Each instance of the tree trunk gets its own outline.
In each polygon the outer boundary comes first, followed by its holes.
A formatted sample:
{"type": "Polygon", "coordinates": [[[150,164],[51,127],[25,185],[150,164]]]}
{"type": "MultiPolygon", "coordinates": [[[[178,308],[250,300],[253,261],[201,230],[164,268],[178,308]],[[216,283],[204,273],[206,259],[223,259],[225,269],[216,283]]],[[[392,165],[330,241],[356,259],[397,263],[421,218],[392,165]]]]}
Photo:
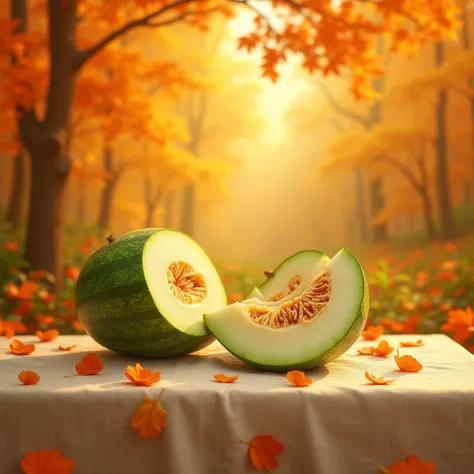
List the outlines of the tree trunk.
{"type": "MultiPolygon", "coordinates": [[[[385,204],[385,200],[383,196],[381,188],[382,186],[382,182],[380,178],[375,178],[370,181],[369,186],[369,191],[370,193],[372,217],[374,218],[380,210],[382,210],[385,204]]],[[[377,224],[373,226],[372,233],[372,237],[373,241],[378,242],[386,240],[388,235],[387,225],[385,224],[377,224]]]]}
{"type": "Polygon", "coordinates": [[[10,198],[8,206],[7,215],[6,219],[12,229],[16,230],[20,228],[23,222],[23,218],[26,200],[27,185],[26,181],[27,159],[25,152],[23,150],[14,158],[14,164],[12,180],[12,187],[10,193],[10,198]]]}
{"type": "Polygon", "coordinates": [[[77,211],[77,215],[78,221],[81,225],[85,223],[86,206],[86,190],[85,192],[86,183],[84,182],[78,182],[78,188],[77,211]]]}
{"type": "Polygon", "coordinates": [[[119,176],[114,169],[113,162],[113,152],[109,145],[104,147],[104,170],[112,175],[111,178],[108,178],[105,183],[102,192],[98,221],[98,225],[100,229],[105,230],[109,228],[111,220],[112,204],[115,191],[119,176]]]}
{"type": "MultiPolygon", "coordinates": [[[[189,236],[193,236],[194,228],[194,222],[196,202],[196,190],[194,184],[190,184],[184,188],[183,195],[183,204],[181,226],[181,231],[189,236]]],[[[197,159],[198,153],[198,137],[197,132],[194,133],[195,137],[188,145],[188,149],[197,159]]]]}
{"type": "Polygon", "coordinates": [[[145,228],[148,228],[153,227],[153,219],[154,215],[155,207],[153,204],[149,204],[147,207],[145,220],[144,225],[145,228]]]}
{"type": "MultiPolygon", "coordinates": [[[[457,234],[455,226],[452,208],[450,190],[450,185],[448,169],[448,157],[446,127],[446,114],[448,98],[448,94],[446,89],[441,89],[438,94],[438,102],[436,108],[437,140],[436,159],[436,181],[438,208],[441,227],[441,236],[442,240],[448,240],[456,238],[457,234]]],[[[437,43],[435,46],[435,61],[437,66],[441,65],[444,60],[444,43],[437,43]]]]}
{"type": "Polygon", "coordinates": [[[367,218],[365,209],[364,190],[364,174],[363,169],[359,168],[355,169],[356,188],[357,216],[357,221],[359,233],[359,242],[365,242],[369,239],[367,228],[367,218]]]}
{"type": "Polygon", "coordinates": [[[172,228],[173,216],[173,210],[174,206],[173,206],[175,199],[175,194],[174,192],[170,192],[166,194],[165,207],[165,215],[164,224],[165,228],[172,228]]]}
{"type": "Polygon", "coordinates": [[[425,228],[428,240],[433,242],[437,236],[436,229],[434,223],[432,209],[431,201],[428,194],[426,190],[422,193],[423,209],[425,224],[425,228]]]}

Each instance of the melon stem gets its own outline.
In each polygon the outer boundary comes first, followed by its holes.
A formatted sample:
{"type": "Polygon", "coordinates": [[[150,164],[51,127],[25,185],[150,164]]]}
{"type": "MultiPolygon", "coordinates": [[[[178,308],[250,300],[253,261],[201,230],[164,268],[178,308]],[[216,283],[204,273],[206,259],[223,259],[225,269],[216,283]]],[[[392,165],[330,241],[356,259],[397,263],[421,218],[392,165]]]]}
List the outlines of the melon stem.
{"type": "Polygon", "coordinates": [[[105,239],[110,243],[111,243],[116,239],[114,235],[115,234],[111,234],[105,239]]]}

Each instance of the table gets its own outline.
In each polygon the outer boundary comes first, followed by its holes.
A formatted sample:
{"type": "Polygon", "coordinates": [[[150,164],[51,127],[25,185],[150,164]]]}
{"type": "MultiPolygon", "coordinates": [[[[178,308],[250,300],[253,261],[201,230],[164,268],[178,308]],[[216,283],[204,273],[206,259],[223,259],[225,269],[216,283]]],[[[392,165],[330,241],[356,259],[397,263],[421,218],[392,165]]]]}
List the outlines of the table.
{"type": "MultiPolygon", "coordinates": [[[[443,334],[422,336],[426,346],[400,349],[400,354],[412,354],[424,365],[419,373],[403,373],[398,371],[392,355],[385,358],[358,355],[356,349],[374,342],[360,340],[343,356],[325,368],[307,372],[314,382],[307,388],[291,387],[284,374],[261,372],[242,363],[216,342],[204,350],[184,358],[164,360],[141,360],[120,356],[102,348],[87,336],[60,336],[52,342],[40,343],[35,336],[18,336],[22,342],[36,342],[36,351],[27,356],[17,356],[10,353],[8,346],[11,340],[0,338],[0,474],[20,473],[19,462],[27,452],[43,449],[61,449],[63,455],[76,460],[75,474],[148,474],[153,473],[218,474],[259,472],[249,463],[248,446],[238,441],[269,433],[285,444],[286,450],[278,459],[280,465],[275,472],[319,474],[376,474],[378,466],[387,466],[411,453],[438,464],[437,474],[466,474],[474,472],[474,356],[443,334]],[[157,438],[141,439],[131,425],[131,418],[146,395],[155,398],[164,386],[162,405],[168,413],[168,426],[157,438]],[[161,371],[161,380],[151,387],[136,387],[123,376],[127,365],[134,365],[137,361],[147,368],[161,371]],[[104,360],[104,370],[96,376],[62,377],[75,373],[75,364],[89,351],[95,351],[104,360]],[[36,371],[41,377],[39,385],[23,386],[17,379],[18,372],[26,369],[36,371]],[[397,379],[392,385],[372,386],[364,377],[365,370],[397,379]],[[212,377],[218,373],[240,376],[234,384],[216,383],[212,377]],[[71,352],[60,351],[57,344],[77,344],[71,352]]],[[[418,336],[390,336],[382,337],[396,348],[402,340],[416,340],[418,336]]]]}

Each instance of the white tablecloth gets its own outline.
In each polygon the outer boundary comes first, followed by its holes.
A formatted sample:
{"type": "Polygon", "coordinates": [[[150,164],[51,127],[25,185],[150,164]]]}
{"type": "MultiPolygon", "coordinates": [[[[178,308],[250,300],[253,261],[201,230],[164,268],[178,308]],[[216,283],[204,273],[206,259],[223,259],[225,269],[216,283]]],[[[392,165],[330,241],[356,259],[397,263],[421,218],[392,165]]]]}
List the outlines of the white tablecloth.
{"type": "MultiPolygon", "coordinates": [[[[338,474],[376,474],[378,466],[387,466],[410,453],[437,463],[439,474],[468,474],[474,472],[474,356],[444,335],[423,336],[426,346],[400,350],[400,354],[412,354],[424,365],[420,373],[400,373],[391,354],[387,359],[357,355],[356,348],[372,344],[361,339],[342,357],[323,369],[306,372],[315,382],[305,389],[289,386],[285,374],[265,373],[247,366],[228,353],[217,343],[202,351],[184,358],[169,360],[140,360],[122,357],[103,349],[86,336],[61,336],[53,342],[39,343],[34,336],[19,336],[23,342],[37,342],[35,352],[27,356],[15,356],[7,349],[11,340],[0,338],[0,474],[20,473],[19,462],[27,452],[43,449],[61,449],[63,455],[76,461],[76,474],[227,474],[257,472],[249,463],[248,446],[238,441],[269,433],[285,444],[286,450],[279,458],[279,473],[338,474]],[[158,438],[142,439],[131,426],[131,418],[146,394],[155,398],[164,386],[162,405],[168,413],[168,426],[158,438]],[[161,381],[149,388],[132,386],[123,375],[127,365],[134,365],[138,360],[146,368],[161,371],[161,381]],[[88,351],[95,351],[103,358],[105,367],[100,375],[63,378],[75,372],[75,365],[88,351]],[[396,381],[390,386],[371,386],[363,376],[366,369],[379,376],[395,377],[396,381]],[[42,378],[37,386],[22,386],[16,376],[23,370],[35,370],[42,378]],[[235,384],[216,383],[212,376],[218,373],[240,376],[235,384]],[[59,344],[78,344],[72,352],[58,351],[59,344]]],[[[386,336],[391,345],[398,347],[400,340],[415,340],[418,336],[386,336]]]]}

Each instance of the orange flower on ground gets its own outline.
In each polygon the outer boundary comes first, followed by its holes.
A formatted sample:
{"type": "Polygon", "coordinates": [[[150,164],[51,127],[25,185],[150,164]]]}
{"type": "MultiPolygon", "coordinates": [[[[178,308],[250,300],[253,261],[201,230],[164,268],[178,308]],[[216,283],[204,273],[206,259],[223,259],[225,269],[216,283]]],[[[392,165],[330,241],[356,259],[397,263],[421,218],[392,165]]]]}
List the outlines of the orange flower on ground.
{"type": "Polygon", "coordinates": [[[406,460],[402,460],[398,461],[393,464],[388,468],[384,468],[382,467],[378,469],[381,474],[436,474],[436,465],[434,462],[426,461],[421,460],[420,458],[414,455],[408,455],[406,460]]]}
{"type": "Polygon", "coordinates": [[[404,341],[400,342],[400,347],[419,347],[424,345],[424,342],[420,339],[416,341],[404,341]]]}
{"type": "Polygon", "coordinates": [[[36,335],[42,343],[43,342],[50,342],[57,338],[59,335],[59,331],[56,329],[51,329],[44,332],[40,330],[36,331],[36,335]]]}
{"type": "Polygon", "coordinates": [[[428,310],[432,309],[433,305],[433,303],[429,300],[422,300],[420,303],[420,307],[424,310],[428,310]]]}
{"type": "Polygon", "coordinates": [[[44,278],[48,275],[48,272],[45,270],[40,270],[36,271],[30,271],[28,274],[28,278],[34,280],[40,280],[44,278]]]}
{"type": "Polygon", "coordinates": [[[126,369],[125,375],[130,381],[133,384],[137,386],[145,386],[149,387],[160,380],[161,372],[152,372],[151,370],[143,368],[138,362],[135,367],[131,366],[127,366],[127,371],[126,369]]]}
{"type": "Polygon", "coordinates": [[[47,303],[49,303],[53,301],[55,297],[54,294],[48,292],[44,290],[40,290],[38,293],[39,298],[44,302],[47,303]]]}
{"type": "Polygon", "coordinates": [[[440,279],[443,281],[450,281],[454,280],[455,276],[454,272],[450,270],[442,270],[438,275],[439,279],[440,279]]]}
{"type": "Polygon", "coordinates": [[[416,309],[416,303],[408,301],[403,301],[402,304],[403,309],[407,310],[408,311],[412,311],[416,309]]]}
{"type": "Polygon", "coordinates": [[[18,287],[14,284],[12,283],[8,283],[6,287],[6,294],[7,298],[15,298],[19,296],[19,291],[18,287]]]}
{"type": "Polygon", "coordinates": [[[236,381],[239,377],[240,376],[227,376],[223,374],[215,374],[214,377],[215,381],[222,383],[232,383],[236,381]]]}
{"type": "Polygon", "coordinates": [[[442,263],[441,268],[444,270],[453,270],[458,266],[459,262],[456,260],[449,260],[442,263]]]}
{"type": "Polygon", "coordinates": [[[306,376],[304,372],[298,370],[295,370],[287,372],[286,377],[290,384],[296,387],[305,387],[311,385],[313,382],[311,378],[306,376]]]}
{"type": "Polygon", "coordinates": [[[455,243],[453,242],[448,242],[444,244],[444,249],[449,252],[455,252],[457,249],[457,247],[455,243]]]}
{"type": "Polygon", "coordinates": [[[18,376],[18,379],[25,385],[35,385],[39,382],[40,378],[40,377],[36,372],[28,370],[26,370],[21,372],[18,376]]]}
{"type": "Polygon", "coordinates": [[[26,326],[22,323],[18,321],[8,321],[0,319],[0,335],[3,334],[8,338],[14,337],[16,333],[23,333],[27,332],[26,326]]]}
{"type": "Polygon", "coordinates": [[[464,295],[466,291],[466,289],[465,285],[461,285],[453,294],[454,297],[457,298],[458,298],[464,295]]]}
{"type": "Polygon", "coordinates": [[[381,324],[377,326],[368,326],[362,333],[362,337],[367,340],[375,340],[381,337],[384,333],[384,328],[381,324]]]}
{"type": "Polygon", "coordinates": [[[281,442],[275,439],[270,435],[265,434],[257,436],[250,441],[240,440],[243,443],[249,444],[249,454],[251,462],[259,471],[265,469],[269,471],[276,469],[279,465],[276,457],[282,454],[285,450],[285,445],[281,442]]]}
{"type": "Polygon", "coordinates": [[[18,243],[13,241],[8,241],[3,244],[3,249],[10,252],[17,251],[19,247],[18,248],[18,243]]]}
{"type": "Polygon", "coordinates": [[[16,339],[15,338],[9,346],[12,353],[18,355],[28,355],[35,351],[35,345],[33,344],[25,344],[20,341],[21,340],[16,339]]]}
{"type": "Polygon", "coordinates": [[[421,272],[417,272],[415,284],[417,288],[418,288],[422,287],[426,285],[429,279],[429,275],[428,272],[425,271],[421,272]]]}
{"type": "Polygon", "coordinates": [[[55,323],[56,321],[55,317],[51,315],[41,314],[43,313],[37,313],[35,316],[36,321],[41,324],[50,325],[55,323]]]}
{"type": "Polygon", "coordinates": [[[19,298],[26,300],[30,300],[33,299],[36,294],[39,290],[40,289],[39,285],[31,281],[27,281],[23,283],[22,284],[19,289],[19,295],[18,293],[19,298]]]}
{"type": "Polygon", "coordinates": [[[72,279],[76,282],[78,278],[80,273],[80,269],[77,267],[73,266],[66,268],[66,275],[67,277],[72,279]]]}
{"type": "Polygon", "coordinates": [[[442,292],[442,288],[439,286],[434,286],[425,291],[428,296],[436,296],[441,294],[442,292]]]}
{"type": "Polygon", "coordinates": [[[368,346],[370,347],[363,347],[357,350],[360,355],[373,355],[374,347],[372,346],[368,346]]]}
{"type": "Polygon", "coordinates": [[[24,474],[71,474],[75,467],[75,463],[72,459],[66,458],[61,456],[61,450],[41,450],[34,452],[28,452],[21,461],[21,469],[24,474]]]}
{"type": "Polygon", "coordinates": [[[65,351],[70,351],[77,346],[75,345],[77,344],[69,345],[64,345],[60,344],[58,347],[60,350],[65,351]]]}
{"type": "Polygon", "coordinates": [[[160,402],[164,389],[161,390],[159,397],[155,400],[145,396],[143,403],[134,414],[132,418],[132,427],[139,432],[139,436],[143,438],[150,438],[158,436],[167,426],[167,413],[162,407],[160,402]]]}
{"type": "Polygon", "coordinates": [[[448,332],[453,334],[453,338],[457,343],[462,343],[471,337],[474,333],[474,313],[469,306],[465,310],[457,309],[449,311],[448,316],[448,321],[441,326],[441,330],[448,332]]]}
{"type": "Polygon", "coordinates": [[[403,325],[403,330],[401,331],[405,334],[414,334],[420,321],[420,316],[418,315],[411,315],[408,319],[408,320],[402,323],[403,325]]]}
{"type": "Polygon", "coordinates": [[[397,349],[397,355],[393,356],[400,371],[411,372],[419,372],[422,368],[422,364],[418,362],[418,360],[411,356],[407,355],[399,356],[399,353],[397,349]]]}
{"type": "Polygon", "coordinates": [[[76,364],[75,368],[78,373],[70,376],[64,376],[65,378],[69,378],[78,375],[84,375],[82,376],[91,375],[96,375],[100,373],[103,369],[104,365],[102,360],[96,353],[90,353],[83,357],[83,358],[80,362],[76,364]]]}
{"type": "Polygon", "coordinates": [[[373,354],[377,356],[384,357],[388,355],[393,352],[394,348],[390,346],[388,342],[386,340],[382,340],[379,344],[378,346],[373,348],[373,354]]]}
{"type": "Polygon", "coordinates": [[[444,312],[449,312],[452,308],[450,303],[441,303],[438,308],[439,311],[444,312]]]}
{"type": "Polygon", "coordinates": [[[365,374],[366,379],[370,381],[372,384],[377,385],[385,385],[393,383],[396,379],[386,379],[382,377],[377,377],[370,373],[366,371],[365,374]]]}

